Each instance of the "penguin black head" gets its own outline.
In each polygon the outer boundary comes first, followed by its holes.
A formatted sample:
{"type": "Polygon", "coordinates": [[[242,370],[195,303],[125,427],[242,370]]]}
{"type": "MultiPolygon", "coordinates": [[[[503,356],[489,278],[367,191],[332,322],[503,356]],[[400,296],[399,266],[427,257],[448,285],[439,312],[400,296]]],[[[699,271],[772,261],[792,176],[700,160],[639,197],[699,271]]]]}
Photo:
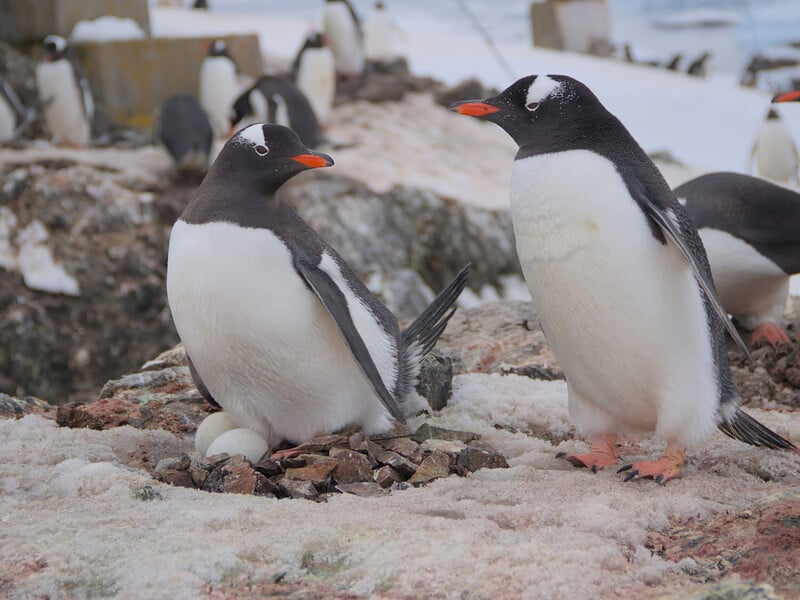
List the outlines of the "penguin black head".
{"type": "Polygon", "coordinates": [[[323,33],[319,32],[311,32],[308,36],[304,45],[303,48],[321,48],[325,46],[326,42],[323,33]]]}
{"type": "Polygon", "coordinates": [[[57,35],[47,35],[44,40],[44,47],[45,53],[42,59],[45,62],[51,62],[63,58],[66,54],[68,50],[68,47],[66,39],[57,35]]]}
{"type": "Polygon", "coordinates": [[[455,112],[493,122],[504,129],[522,148],[543,135],[549,135],[568,124],[571,130],[579,130],[581,122],[592,124],[599,114],[607,114],[606,110],[587,86],[571,77],[560,75],[533,75],[520,79],[496,96],[482,100],[468,100],[454,103],[448,108],[455,112]]]}
{"type": "Polygon", "coordinates": [[[782,93],[775,95],[772,99],[772,103],[793,102],[800,102],[800,90],[796,90],[788,92],[782,93]]]}
{"type": "Polygon", "coordinates": [[[780,115],[775,109],[771,108],[770,108],[767,114],[766,119],[769,120],[780,120],[780,115]]]}
{"type": "Polygon", "coordinates": [[[327,167],[335,164],[329,155],[315,152],[306,147],[294,131],[284,126],[258,123],[244,128],[233,135],[226,143],[210,170],[209,177],[217,175],[228,181],[234,180],[267,192],[275,190],[293,176],[303,171],[314,168],[327,167]]]}
{"type": "Polygon", "coordinates": [[[228,54],[227,46],[224,40],[217,39],[212,42],[209,46],[207,56],[221,56],[230,57],[229,52],[228,54]]]}

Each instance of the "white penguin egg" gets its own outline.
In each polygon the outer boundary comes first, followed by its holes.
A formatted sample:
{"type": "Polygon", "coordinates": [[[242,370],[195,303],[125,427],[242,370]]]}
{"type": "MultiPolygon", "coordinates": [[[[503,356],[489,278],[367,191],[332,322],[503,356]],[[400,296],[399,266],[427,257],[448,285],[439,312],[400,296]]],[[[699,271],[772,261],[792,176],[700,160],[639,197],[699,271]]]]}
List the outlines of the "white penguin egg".
{"type": "Polygon", "coordinates": [[[216,454],[226,453],[230,455],[239,454],[243,454],[246,458],[252,462],[256,462],[269,450],[269,446],[266,440],[257,433],[252,430],[245,428],[238,428],[227,431],[218,437],[211,443],[206,452],[206,456],[212,456],[216,454]]]}
{"type": "Polygon", "coordinates": [[[208,448],[214,440],[227,431],[238,428],[238,426],[230,417],[226,412],[216,412],[205,418],[199,426],[195,435],[195,449],[200,455],[205,455],[208,448]]]}

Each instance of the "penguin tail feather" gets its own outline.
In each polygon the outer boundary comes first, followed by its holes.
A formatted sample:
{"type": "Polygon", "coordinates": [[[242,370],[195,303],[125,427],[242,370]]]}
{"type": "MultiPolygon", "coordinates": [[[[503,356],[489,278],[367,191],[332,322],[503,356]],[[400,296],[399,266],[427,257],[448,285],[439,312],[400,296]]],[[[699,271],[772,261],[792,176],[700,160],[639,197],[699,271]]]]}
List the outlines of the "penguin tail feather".
{"type": "Polygon", "coordinates": [[[720,431],[732,438],[757,447],[766,447],[772,449],[779,449],[792,450],[800,455],[800,449],[791,442],[773,431],[742,410],[737,406],[730,416],[723,419],[717,427],[720,431]]]}
{"type": "Polygon", "coordinates": [[[404,353],[411,351],[420,358],[429,353],[444,330],[449,320],[456,310],[453,305],[466,285],[471,265],[467,263],[451,282],[411,324],[401,335],[401,343],[404,353]]]}

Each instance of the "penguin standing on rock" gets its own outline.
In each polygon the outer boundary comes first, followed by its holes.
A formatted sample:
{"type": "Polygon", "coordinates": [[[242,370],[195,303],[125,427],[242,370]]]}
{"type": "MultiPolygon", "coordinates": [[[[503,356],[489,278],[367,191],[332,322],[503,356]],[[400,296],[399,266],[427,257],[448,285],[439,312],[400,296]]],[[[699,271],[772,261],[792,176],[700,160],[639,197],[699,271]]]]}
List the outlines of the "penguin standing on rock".
{"type": "Polygon", "coordinates": [[[167,149],[179,171],[188,171],[205,172],[208,167],[211,148],[213,140],[213,134],[210,122],[206,113],[196,99],[186,94],[169,97],[161,106],[154,129],[154,139],[167,149]]]}
{"type": "Polygon", "coordinates": [[[200,103],[209,116],[215,138],[226,138],[229,132],[228,118],[233,102],[237,96],[239,89],[238,72],[237,65],[228,52],[226,43],[222,40],[215,40],[209,47],[207,54],[202,63],[199,80],[200,87],[199,94],[200,103]]]}
{"type": "Polygon", "coordinates": [[[717,429],[751,445],[800,450],[738,408],[739,397],[729,370],[725,340],[725,328],[747,350],[716,297],[709,267],[698,233],[655,165],[620,122],[585,85],[565,75],[533,75],[519,80],[499,95],[485,100],[457,102],[450,108],[459,113],[488,120],[502,127],[520,146],[512,170],[510,201],[518,257],[544,332],[567,378],[570,416],[578,429],[592,439],[592,450],[584,454],[558,454],[574,464],[596,470],[617,463],[616,436],[622,430],[651,430],[667,442],[661,459],[624,465],[625,480],[648,477],[660,483],[680,475],[686,449],[699,444],[717,429]]]}
{"type": "Polygon", "coordinates": [[[409,327],[401,332],[393,314],[373,296],[346,263],[278,196],[280,186],[304,170],[333,165],[331,157],[308,150],[293,131],[281,126],[256,124],[239,131],[226,143],[194,197],[172,229],[169,247],[167,285],[169,303],[176,327],[204,387],[240,427],[247,427],[262,435],[271,449],[283,439],[297,444],[351,425],[360,425],[367,435],[383,432],[416,410],[415,386],[422,357],[432,348],[455,310],[452,306],[466,283],[466,267],[409,327]]]}
{"type": "Polygon", "coordinates": [[[84,76],[65,39],[56,35],[48,35],[44,41],[45,54],[36,67],[35,74],[37,90],[44,109],[45,122],[56,143],[74,146],[87,146],[91,138],[91,126],[94,113],[94,104],[88,81],[84,76]]]}
{"type": "Polygon", "coordinates": [[[714,281],[722,305],[747,329],[752,330],[751,344],[766,342],[772,345],[791,342],[781,323],[788,296],[790,277],[800,272],[800,194],[762,179],[738,173],[718,172],[700,176],[675,188],[675,194],[685,208],[698,230],[708,256],[714,281]]]}
{"type": "Polygon", "coordinates": [[[364,72],[365,62],[363,36],[360,21],[351,4],[346,0],[326,0],[323,15],[323,26],[324,32],[334,56],[337,74],[346,77],[352,78],[360,76],[364,72]]]}
{"type": "Polygon", "coordinates": [[[336,71],[334,58],[331,49],[327,47],[323,33],[315,32],[308,36],[303,46],[298,53],[293,64],[292,71],[297,88],[305,95],[320,123],[326,123],[333,106],[336,89],[336,71]]]}
{"type": "Polygon", "coordinates": [[[749,166],[751,171],[754,157],[756,165],[757,176],[778,182],[798,182],[798,168],[800,164],[800,158],[797,147],[788,128],[776,110],[771,108],[768,112],[767,117],[759,129],[758,136],[751,153],[749,166]]]}
{"type": "Polygon", "coordinates": [[[263,75],[251,87],[243,92],[234,102],[229,114],[231,128],[246,124],[245,120],[286,126],[294,130],[304,144],[310,147],[317,147],[325,141],[318,119],[308,99],[288,77],[263,75]]]}

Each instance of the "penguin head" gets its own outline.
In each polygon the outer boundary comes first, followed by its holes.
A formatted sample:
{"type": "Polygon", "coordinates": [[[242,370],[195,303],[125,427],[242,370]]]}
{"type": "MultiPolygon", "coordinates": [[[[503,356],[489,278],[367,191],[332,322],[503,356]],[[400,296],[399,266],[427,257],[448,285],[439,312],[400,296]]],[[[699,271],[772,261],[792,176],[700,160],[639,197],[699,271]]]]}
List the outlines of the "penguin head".
{"type": "Polygon", "coordinates": [[[455,112],[493,122],[502,128],[523,148],[543,135],[550,135],[567,125],[573,129],[582,122],[590,123],[597,115],[599,110],[605,110],[597,98],[588,87],[573,78],[562,75],[533,75],[520,79],[496,96],[481,100],[467,100],[454,103],[448,108],[455,112]]]}
{"type": "Polygon", "coordinates": [[[309,169],[332,166],[334,162],[330,156],[312,151],[304,145],[294,131],[284,126],[258,123],[241,129],[226,142],[210,171],[220,173],[226,180],[233,178],[246,182],[252,182],[257,189],[264,191],[275,190],[296,174],[309,169]]]}
{"type": "Polygon", "coordinates": [[[319,32],[313,32],[308,35],[305,44],[305,48],[321,48],[326,45],[326,41],[323,33],[319,32]]]}
{"type": "Polygon", "coordinates": [[[63,58],[68,50],[67,42],[65,38],[57,35],[49,35],[45,37],[43,44],[45,53],[42,59],[45,62],[51,62],[63,58]]]}
{"type": "Polygon", "coordinates": [[[229,57],[227,46],[224,40],[218,39],[211,42],[208,48],[207,56],[224,56],[229,57]]]}

